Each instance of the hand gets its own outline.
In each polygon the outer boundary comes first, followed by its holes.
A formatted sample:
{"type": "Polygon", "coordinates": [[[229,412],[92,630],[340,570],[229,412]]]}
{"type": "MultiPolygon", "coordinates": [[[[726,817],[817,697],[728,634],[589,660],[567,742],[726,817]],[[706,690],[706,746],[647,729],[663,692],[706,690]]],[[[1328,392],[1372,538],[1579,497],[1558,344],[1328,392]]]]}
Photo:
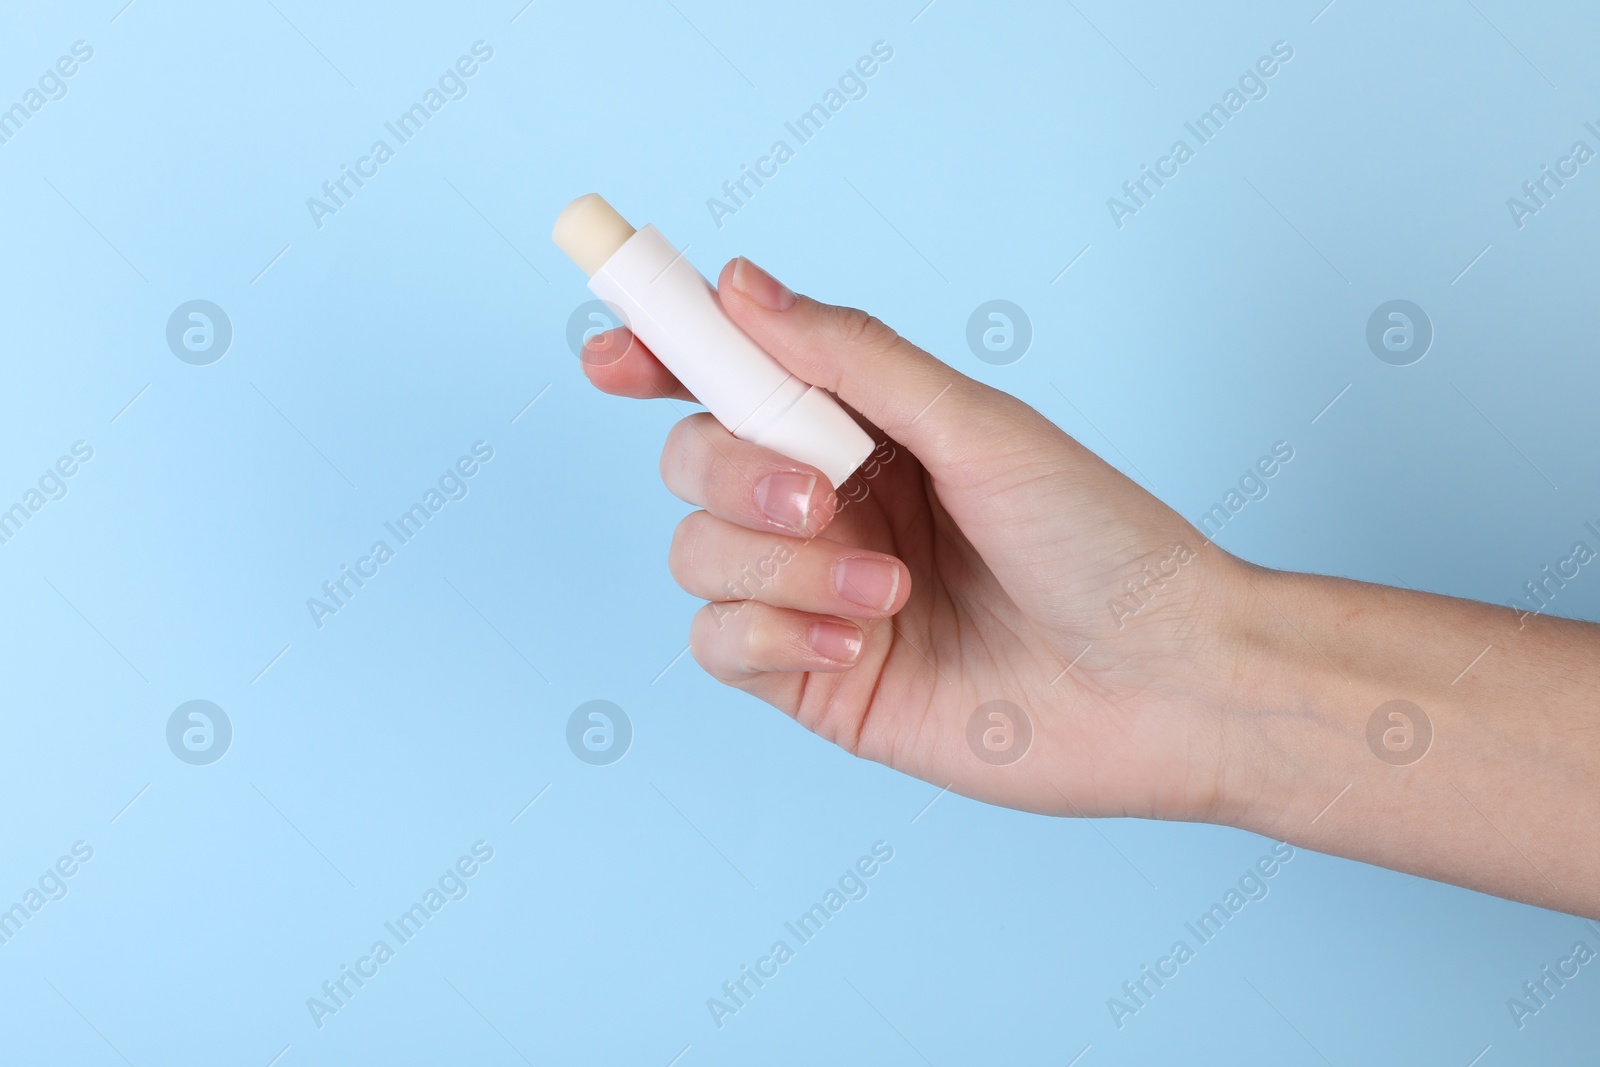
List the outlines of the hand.
{"type": "MultiPolygon", "coordinates": [[[[1561,910],[1600,917],[1600,742],[1592,695],[1600,690],[1600,627],[1430,594],[1256,568],[1216,548],[1188,523],[1017,399],[961,375],[862,312],[801,298],[743,258],[723,269],[718,296],[732,319],[797,377],[832,390],[883,445],[835,495],[818,471],[732,437],[707,413],[684,418],[671,432],[660,465],[668,488],[700,509],[678,525],[668,560],[683,588],[710,601],[691,623],[691,651],[712,675],[769,702],[847,750],[976,798],[1043,813],[1206,820],[1561,910]],[[1006,719],[980,719],[974,744],[968,730],[992,701],[1008,701],[1033,732],[1023,757],[1006,763],[981,740],[1004,741],[1006,719]]],[[[638,341],[617,330],[585,348],[585,372],[602,390],[628,396],[694,399],[638,341]]],[[[1015,721],[999,756],[1023,751],[1015,721]]]]}
{"type": "MultiPolygon", "coordinates": [[[[1188,523],[1021,401],[958,373],[861,311],[798,297],[746,259],[724,268],[717,288],[723,307],[740,327],[799,378],[831,389],[881,445],[875,456],[835,494],[819,471],[735,438],[706,412],[683,419],[669,434],[660,465],[668,489],[699,509],[679,523],[668,555],[672,573],[683,589],[708,601],[689,628],[691,653],[710,674],[783,710],[805,727],[851,752],[975,798],[1042,813],[1213,819],[1226,817],[1228,740],[1222,704],[1240,644],[1224,629],[1247,567],[1209,543],[1188,523]],[[981,759],[969,742],[969,721],[990,700],[1014,704],[1031,724],[1031,745],[1020,760],[1003,766],[981,759]]],[[[584,353],[585,373],[600,389],[623,396],[693,398],[638,340],[615,330],[592,340],[584,353]]],[[[991,742],[1020,746],[1020,724],[984,718],[991,742]]]]}

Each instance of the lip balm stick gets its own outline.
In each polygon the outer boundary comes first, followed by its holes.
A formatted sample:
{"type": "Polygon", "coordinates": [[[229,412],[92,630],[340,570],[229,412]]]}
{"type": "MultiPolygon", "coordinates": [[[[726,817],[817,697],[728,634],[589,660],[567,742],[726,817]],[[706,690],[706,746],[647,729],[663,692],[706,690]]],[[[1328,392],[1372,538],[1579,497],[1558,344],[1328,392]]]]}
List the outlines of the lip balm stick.
{"type": "Polygon", "coordinates": [[[826,391],[794,376],[750,339],[724,312],[710,283],[650,224],[636,231],[598,193],[578,197],[561,212],[554,225],[552,240],[590,277],[589,288],[603,301],[618,311],[632,331],[703,405],[734,435],[820,469],[837,489],[874,450],[875,443],[826,391]]]}

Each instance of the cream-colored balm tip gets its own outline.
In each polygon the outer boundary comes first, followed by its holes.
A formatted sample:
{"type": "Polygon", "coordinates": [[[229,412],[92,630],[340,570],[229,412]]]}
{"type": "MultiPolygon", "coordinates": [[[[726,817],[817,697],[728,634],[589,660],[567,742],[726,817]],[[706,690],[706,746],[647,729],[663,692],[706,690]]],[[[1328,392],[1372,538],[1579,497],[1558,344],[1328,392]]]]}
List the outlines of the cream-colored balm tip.
{"type": "Polygon", "coordinates": [[[597,193],[590,193],[579,197],[566,206],[557,218],[552,231],[552,240],[586,275],[591,276],[635,233],[634,229],[612,206],[597,193]]]}

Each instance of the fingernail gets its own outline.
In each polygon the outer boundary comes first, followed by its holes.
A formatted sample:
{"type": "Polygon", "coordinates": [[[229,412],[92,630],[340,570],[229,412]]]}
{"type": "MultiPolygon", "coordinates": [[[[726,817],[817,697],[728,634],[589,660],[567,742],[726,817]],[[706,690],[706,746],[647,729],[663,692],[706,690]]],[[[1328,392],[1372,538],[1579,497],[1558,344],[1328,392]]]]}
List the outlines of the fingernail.
{"type": "Polygon", "coordinates": [[[861,651],[862,639],[860,630],[853,625],[829,620],[819,620],[811,625],[809,633],[810,645],[814,652],[827,659],[842,664],[852,664],[861,651]]]}
{"type": "Polygon", "coordinates": [[[765,476],[758,481],[756,487],[756,501],[762,514],[774,522],[796,533],[807,534],[811,502],[817,480],[815,476],[799,472],[777,472],[765,476]]]}
{"type": "Polygon", "coordinates": [[[783,311],[793,306],[797,299],[795,293],[761,268],[746,258],[740,257],[736,261],[732,277],[733,286],[752,301],[771,311],[783,311]]]}
{"type": "Polygon", "coordinates": [[[899,565],[881,559],[854,557],[846,557],[836,562],[833,568],[832,577],[835,590],[840,597],[856,605],[879,611],[888,611],[896,598],[900,576],[899,565]]]}

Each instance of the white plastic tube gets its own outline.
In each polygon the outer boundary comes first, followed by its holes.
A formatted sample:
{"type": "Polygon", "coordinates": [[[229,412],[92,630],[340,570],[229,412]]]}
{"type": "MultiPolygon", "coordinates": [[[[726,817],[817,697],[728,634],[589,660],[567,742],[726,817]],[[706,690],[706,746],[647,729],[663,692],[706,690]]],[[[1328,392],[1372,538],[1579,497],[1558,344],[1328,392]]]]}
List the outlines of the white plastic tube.
{"type": "Polygon", "coordinates": [[[723,311],[713,287],[651,224],[635,232],[598,194],[587,194],[568,205],[556,222],[552,238],[590,277],[589,286],[731,434],[820,469],[837,489],[873,451],[875,443],[827,392],[794,376],[750,339],[723,311]]]}

